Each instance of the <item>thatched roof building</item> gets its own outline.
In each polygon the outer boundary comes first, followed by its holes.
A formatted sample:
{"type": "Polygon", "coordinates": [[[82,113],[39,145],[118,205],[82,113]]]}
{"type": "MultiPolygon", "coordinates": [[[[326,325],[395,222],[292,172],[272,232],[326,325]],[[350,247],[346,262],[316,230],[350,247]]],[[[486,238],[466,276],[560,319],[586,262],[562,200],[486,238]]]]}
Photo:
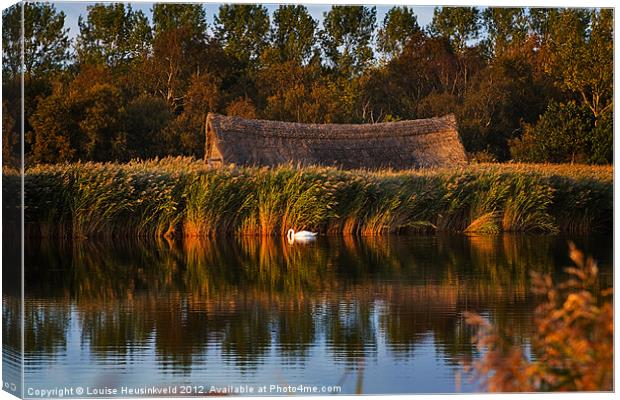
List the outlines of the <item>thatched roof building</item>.
{"type": "Polygon", "coordinates": [[[273,166],[290,162],[294,164],[334,166],[347,169],[362,168],[372,169],[389,168],[400,169],[443,166],[466,163],[466,156],[456,128],[456,120],[452,114],[443,117],[375,124],[309,124],[247,119],[211,114],[207,116],[205,161],[213,166],[232,163],[239,165],[273,166]]]}

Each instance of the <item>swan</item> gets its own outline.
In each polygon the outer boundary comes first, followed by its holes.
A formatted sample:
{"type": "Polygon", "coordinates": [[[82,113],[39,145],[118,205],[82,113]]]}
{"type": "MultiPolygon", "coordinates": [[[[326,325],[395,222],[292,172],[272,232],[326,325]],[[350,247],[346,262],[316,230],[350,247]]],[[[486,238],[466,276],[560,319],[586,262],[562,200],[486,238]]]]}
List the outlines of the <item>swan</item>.
{"type": "Polygon", "coordinates": [[[301,230],[303,231],[296,232],[292,229],[289,229],[287,233],[287,238],[289,243],[294,243],[294,241],[305,242],[309,241],[314,240],[317,235],[317,233],[316,232],[312,232],[301,230]]]}

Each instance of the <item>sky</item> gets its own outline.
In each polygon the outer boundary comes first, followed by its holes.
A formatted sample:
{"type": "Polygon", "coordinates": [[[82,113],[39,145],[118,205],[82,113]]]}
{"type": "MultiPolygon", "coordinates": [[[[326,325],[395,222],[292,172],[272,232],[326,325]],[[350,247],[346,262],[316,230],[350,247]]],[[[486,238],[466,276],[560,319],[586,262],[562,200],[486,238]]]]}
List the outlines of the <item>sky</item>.
{"type": "MultiPolygon", "coordinates": [[[[66,15],[65,25],[69,28],[69,37],[74,38],[79,32],[78,23],[78,19],[80,15],[85,18],[87,14],[87,6],[96,2],[59,2],[51,1],[58,11],[63,11],[66,15]]],[[[433,13],[434,6],[409,6],[417,16],[420,26],[424,26],[430,23],[433,13]]],[[[313,18],[319,21],[321,27],[324,12],[329,11],[331,5],[315,4],[306,5],[313,18]]],[[[152,13],[151,9],[153,4],[152,2],[129,2],[134,10],[141,10],[151,20],[152,13]]],[[[213,23],[213,16],[217,13],[220,3],[203,3],[206,11],[207,18],[207,22],[211,27],[213,23]]],[[[393,6],[387,5],[377,5],[377,24],[381,25],[386,13],[393,6]]],[[[264,4],[271,14],[278,6],[278,4],[264,4]]]]}

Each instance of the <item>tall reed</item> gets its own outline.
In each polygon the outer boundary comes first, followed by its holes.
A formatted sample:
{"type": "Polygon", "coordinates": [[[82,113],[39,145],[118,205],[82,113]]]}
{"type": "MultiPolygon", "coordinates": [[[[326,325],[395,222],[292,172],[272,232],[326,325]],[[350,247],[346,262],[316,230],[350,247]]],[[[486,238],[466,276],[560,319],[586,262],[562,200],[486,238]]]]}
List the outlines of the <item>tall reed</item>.
{"type": "Polygon", "coordinates": [[[195,179],[185,188],[183,196],[186,202],[186,212],[183,219],[184,232],[186,236],[205,236],[212,235],[219,231],[229,232],[241,222],[251,210],[255,188],[248,175],[234,170],[219,170],[209,174],[201,175],[195,179]]]}
{"type": "MultiPolygon", "coordinates": [[[[71,236],[160,236],[169,235],[206,236],[221,234],[282,235],[290,228],[297,230],[306,229],[332,234],[376,235],[390,233],[441,231],[492,234],[503,232],[553,233],[560,231],[584,233],[611,229],[613,213],[613,175],[611,167],[493,164],[426,170],[394,171],[344,171],[332,168],[284,166],[273,168],[230,167],[213,169],[198,161],[187,158],[167,158],[159,160],[136,161],[125,164],[81,163],[37,166],[27,170],[25,178],[26,218],[31,234],[71,236]]],[[[7,200],[5,209],[18,207],[10,199],[19,199],[19,175],[7,172],[3,177],[3,194],[7,200]]]]}

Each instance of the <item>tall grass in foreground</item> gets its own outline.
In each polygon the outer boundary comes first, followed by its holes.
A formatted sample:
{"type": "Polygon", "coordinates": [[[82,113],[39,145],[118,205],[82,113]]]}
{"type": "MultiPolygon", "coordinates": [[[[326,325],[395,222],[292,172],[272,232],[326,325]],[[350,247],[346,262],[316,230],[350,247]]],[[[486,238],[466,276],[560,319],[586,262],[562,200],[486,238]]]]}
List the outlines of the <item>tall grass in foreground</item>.
{"type": "Polygon", "coordinates": [[[536,309],[534,321],[536,330],[532,340],[532,352],[535,359],[529,359],[523,352],[521,346],[513,345],[511,331],[499,329],[476,313],[466,313],[467,323],[476,327],[479,331],[475,341],[483,356],[467,366],[472,367],[488,391],[499,392],[568,391],[611,391],[613,387],[613,318],[612,289],[600,290],[598,283],[598,269],[593,259],[587,258],[571,244],[570,256],[575,265],[565,269],[570,278],[559,284],[553,284],[550,275],[534,275],[534,291],[546,299],[536,309]]]}
{"type": "MultiPolygon", "coordinates": [[[[380,234],[440,231],[492,234],[503,232],[553,233],[560,231],[583,233],[611,229],[613,210],[613,175],[610,167],[490,164],[428,170],[391,171],[344,171],[326,167],[229,168],[211,169],[201,162],[187,158],[167,158],[126,164],[103,163],[81,163],[37,166],[26,171],[25,183],[27,231],[33,234],[71,236],[123,235],[158,236],[169,235],[204,236],[224,234],[281,235],[289,228],[314,230],[330,234],[376,235],[380,234]]],[[[5,208],[12,206],[10,199],[19,198],[19,175],[7,173],[2,176],[5,208]]]]}

